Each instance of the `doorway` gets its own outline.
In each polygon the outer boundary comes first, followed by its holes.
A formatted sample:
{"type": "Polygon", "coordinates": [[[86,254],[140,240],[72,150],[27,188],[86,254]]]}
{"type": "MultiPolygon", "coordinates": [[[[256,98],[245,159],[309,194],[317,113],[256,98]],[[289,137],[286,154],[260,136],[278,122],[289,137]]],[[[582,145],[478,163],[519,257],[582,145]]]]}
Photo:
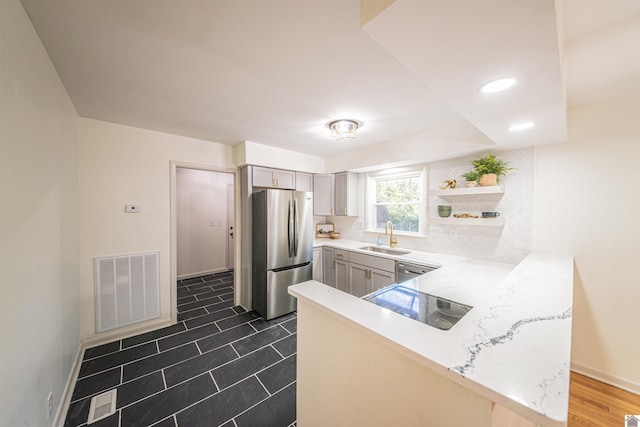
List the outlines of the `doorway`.
{"type": "Polygon", "coordinates": [[[229,206],[229,194],[233,188],[233,175],[228,173],[206,170],[178,167],[176,171],[176,191],[177,207],[176,211],[177,229],[177,280],[203,276],[228,270],[230,261],[233,257],[233,245],[229,230],[233,225],[233,206],[229,206]]]}
{"type": "Polygon", "coordinates": [[[235,261],[235,196],[235,170],[171,162],[171,299],[170,306],[172,323],[177,322],[177,280],[193,278],[233,270],[235,261]]]}

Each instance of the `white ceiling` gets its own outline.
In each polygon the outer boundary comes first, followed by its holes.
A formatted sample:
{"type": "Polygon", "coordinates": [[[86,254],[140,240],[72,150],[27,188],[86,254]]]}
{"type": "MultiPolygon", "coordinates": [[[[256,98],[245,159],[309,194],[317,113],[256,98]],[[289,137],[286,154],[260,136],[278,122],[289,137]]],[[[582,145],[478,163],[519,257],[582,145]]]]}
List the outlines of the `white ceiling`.
{"type": "Polygon", "coordinates": [[[475,128],[474,139],[499,148],[562,142],[566,134],[565,101],[562,75],[562,48],[566,58],[566,91],[569,105],[597,102],[638,90],[640,23],[640,0],[563,1],[558,9],[561,33],[556,32],[556,11],[552,0],[521,1],[489,0],[463,1],[441,0],[398,0],[361,29],[358,0],[55,0],[22,0],[80,116],[229,144],[251,141],[324,157],[392,140],[426,138],[439,129],[465,128],[459,139],[469,138],[469,128],[475,128]],[[513,70],[521,79],[521,85],[502,98],[481,99],[476,90],[479,83],[513,70]],[[334,143],[324,125],[333,119],[352,117],[365,123],[356,141],[334,143]],[[515,137],[504,132],[507,125],[520,117],[538,121],[535,131],[515,137]]]}

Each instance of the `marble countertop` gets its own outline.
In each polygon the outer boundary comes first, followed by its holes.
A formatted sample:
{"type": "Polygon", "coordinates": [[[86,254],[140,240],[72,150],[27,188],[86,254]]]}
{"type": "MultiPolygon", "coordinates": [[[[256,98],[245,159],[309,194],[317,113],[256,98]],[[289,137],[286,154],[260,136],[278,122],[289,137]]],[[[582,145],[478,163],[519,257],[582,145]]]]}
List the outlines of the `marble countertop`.
{"type": "MultiPolygon", "coordinates": [[[[364,250],[359,248],[370,246],[376,246],[376,244],[340,239],[329,239],[324,238],[320,239],[314,239],[313,244],[314,248],[325,246],[330,246],[332,247],[381,257],[407,261],[436,267],[440,267],[447,264],[458,263],[471,260],[467,258],[457,256],[427,252],[416,251],[412,250],[407,255],[391,255],[364,250]]],[[[384,248],[390,248],[387,246],[381,246],[384,248]]]]}
{"type": "MultiPolygon", "coordinates": [[[[442,266],[436,270],[402,284],[430,294],[474,306],[450,331],[443,331],[392,312],[316,281],[309,281],[289,287],[292,295],[316,306],[355,326],[362,328],[406,356],[495,402],[543,426],[561,426],[566,424],[568,410],[573,279],[573,258],[533,252],[518,265],[507,264],[429,253],[414,252],[404,256],[391,258],[410,260],[442,266]]],[[[352,250],[367,245],[362,242],[338,241],[325,242],[329,246],[352,250]]]]}

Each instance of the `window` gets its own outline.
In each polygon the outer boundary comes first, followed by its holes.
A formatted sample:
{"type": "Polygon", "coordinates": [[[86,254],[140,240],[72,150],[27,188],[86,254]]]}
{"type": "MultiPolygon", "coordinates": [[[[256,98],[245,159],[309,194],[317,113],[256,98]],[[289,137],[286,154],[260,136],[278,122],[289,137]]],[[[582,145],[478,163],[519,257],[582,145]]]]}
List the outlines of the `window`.
{"type": "Polygon", "coordinates": [[[384,231],[387,221],[392,221],[395,231],[413,234],[420,234],[421,229],[422,205],[422,187],[423,175],[420,170],[415,172],[391,175],[375,176],[370,179],[371,186],[369,194],[370,219],[369,224],[370,229],[377,231],[384,231]]]}

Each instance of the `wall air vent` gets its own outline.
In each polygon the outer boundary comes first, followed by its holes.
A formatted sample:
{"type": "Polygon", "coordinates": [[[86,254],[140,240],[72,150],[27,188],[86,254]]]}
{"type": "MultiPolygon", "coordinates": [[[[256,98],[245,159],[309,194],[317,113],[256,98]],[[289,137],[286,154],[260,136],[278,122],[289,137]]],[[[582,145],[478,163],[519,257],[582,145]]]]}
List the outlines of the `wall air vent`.
{"type": "Polygon", "coordinates": [[[149,320],[160,316],[159,252],[149,252],[151,253],[133,254],[106,257],[94,258],[94,264],[96,288],[96,311],[97,315],[96,328],[97,333],[106,331],[149,320]]]}

